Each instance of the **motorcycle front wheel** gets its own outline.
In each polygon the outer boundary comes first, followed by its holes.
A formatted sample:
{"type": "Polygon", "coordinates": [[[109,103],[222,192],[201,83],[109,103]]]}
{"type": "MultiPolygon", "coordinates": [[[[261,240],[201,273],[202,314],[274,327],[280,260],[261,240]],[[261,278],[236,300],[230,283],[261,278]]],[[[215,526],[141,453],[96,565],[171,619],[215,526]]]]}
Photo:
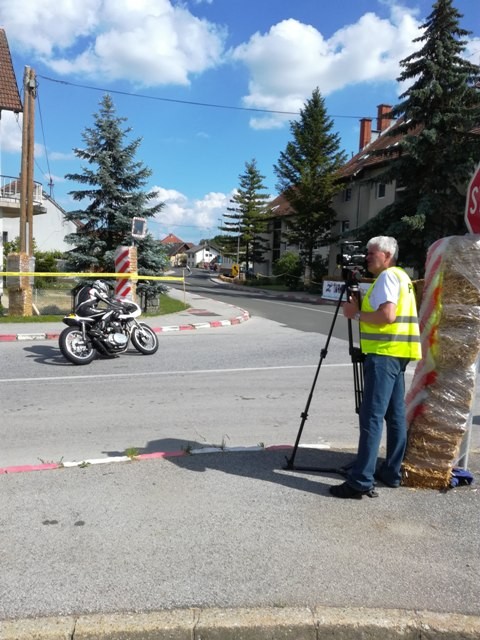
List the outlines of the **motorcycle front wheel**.
{"type": "Polygon", "coordinates": [[[85,365],[91,363],[95,357],[96,352],[89,340],[84,340],[81,329],[75,326],[71,326],[64,329],[59,336],[59,347],[62,354],[67,360],[76,365],[85,365]]]}
{"type": "Polygon", "coordinates": [[[158,349],[159,345],[158,338],[154,331],[145,323],[139,323],[139,325],[133,328],[131,336],[131,341],[136,350],[145,355],[153,355],[158,349]]]}

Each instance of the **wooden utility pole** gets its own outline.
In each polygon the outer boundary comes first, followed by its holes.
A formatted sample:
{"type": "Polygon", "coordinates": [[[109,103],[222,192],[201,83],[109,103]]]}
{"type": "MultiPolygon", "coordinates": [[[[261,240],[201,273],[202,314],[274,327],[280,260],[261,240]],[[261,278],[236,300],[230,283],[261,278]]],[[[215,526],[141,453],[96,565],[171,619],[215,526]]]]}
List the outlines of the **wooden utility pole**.
{"type": "Polygon", "coordinates": [[[33,180],[34,172],[34,115],[35,109],[34,102],[36,95],[36,78],[34,70],[26,65],[24,73],[24,101],[22,135],[22,152],[20,186],[20,253],[26,253],[29,257],[33,256],[33,204],[34,184],[33,180]]]}
{"type": "MultiPolygon", "coordinates": [[[[21,170],[20,181],[20,225],[19,234],[20,242],[19,253],[10,254],[7,259],[11,271],[21,273],[27,273],[32,270],[33,242],[33,205],[34,185],[33,181],[34,155],[34,101],[36,93],[36,80],[34,71],[29,67],[25,67],[23,88],[24,87],[21,170]]],[[[31,282],[29,276],[18,275],[13,282],[8,283],[9,299],[9,315],[31,316],[33,307],[31,282]]]]}

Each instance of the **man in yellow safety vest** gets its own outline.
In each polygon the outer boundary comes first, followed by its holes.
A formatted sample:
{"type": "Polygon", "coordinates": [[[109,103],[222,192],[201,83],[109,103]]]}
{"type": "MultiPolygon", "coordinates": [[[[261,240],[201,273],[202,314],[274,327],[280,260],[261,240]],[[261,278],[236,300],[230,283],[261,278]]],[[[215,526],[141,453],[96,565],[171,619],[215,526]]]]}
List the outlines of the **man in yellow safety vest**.
{"type": "Polygon", "coordinates": [[[336,497],[343,498],[360,499],[365,495],[376,498],[375,479],[392,488],[399,487],[401,479],[401,466],[406,448],[407,434],[405,411],[405,395],[404,374],[408,361],[421,359],[421,347],[414,287],[407,273],[396,265],[398,245],[394,237],[378,236],[367,242],[367,266],[370,273],[376,278],[365,295],[360,310],[358,300],[351,297],[343,306],[343,313],[347,319],[360,321],[361,350],[365,355],[364,368],[364,390],[359,414],[360,430],[357,457],[348,472],[346,483],[330,487],[330,493],[336,497]],[[386,458],[377,471],[376,469],[384,419],[386,423],[386,458]]]}

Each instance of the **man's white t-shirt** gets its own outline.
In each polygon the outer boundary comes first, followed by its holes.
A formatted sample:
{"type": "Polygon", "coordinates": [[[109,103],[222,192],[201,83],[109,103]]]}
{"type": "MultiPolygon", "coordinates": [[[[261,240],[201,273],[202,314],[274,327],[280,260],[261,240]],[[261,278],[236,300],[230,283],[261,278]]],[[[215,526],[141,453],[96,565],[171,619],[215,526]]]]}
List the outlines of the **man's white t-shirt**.
{"type": "Polygon", "coordinates": [[[393,271],[384,270],[377,278],[369,297],[369,301],[373,309],[377,310],[380,306],[386,302],[391,302],[397,305],[400,293],[400,281],[393,271]]]}

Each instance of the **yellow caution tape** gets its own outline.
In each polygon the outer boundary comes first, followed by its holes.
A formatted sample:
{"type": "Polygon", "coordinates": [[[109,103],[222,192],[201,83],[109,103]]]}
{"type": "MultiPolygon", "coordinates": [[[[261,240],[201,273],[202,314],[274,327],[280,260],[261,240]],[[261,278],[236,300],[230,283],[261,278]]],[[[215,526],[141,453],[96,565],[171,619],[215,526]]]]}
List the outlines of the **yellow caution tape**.
{"type": "Polygon", "coordinates": [[[0,276],[15,277],[64,277],[68,278],[83,277],[94,277],[97,279],[111,278],[122,279],[146,280],[163,281],[170,281],[183,282],[186,278],[178,276],[154,276],[142,275],[135,273],[86,273],[64,272],[6,272],[0,271],[0,276]]]}

